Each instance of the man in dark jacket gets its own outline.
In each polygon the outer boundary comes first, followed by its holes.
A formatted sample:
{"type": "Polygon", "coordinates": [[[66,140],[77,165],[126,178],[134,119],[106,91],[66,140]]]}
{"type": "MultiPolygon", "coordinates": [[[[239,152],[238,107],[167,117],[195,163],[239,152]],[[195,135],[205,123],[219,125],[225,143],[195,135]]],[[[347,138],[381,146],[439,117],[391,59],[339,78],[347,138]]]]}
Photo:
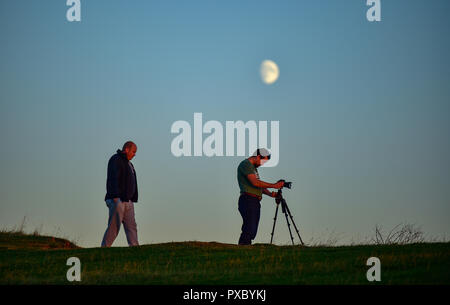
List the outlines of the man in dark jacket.
{"type": "Polygon", "coordinates": [[[136,173],[131,162],[137,151],[137,147],[135,143],[128,141],[123,146],[122,150],[117,150],[117,153],[111,157],[108,163],[107,177],[107,181],[106,185],[107,191],[105,198],[106,204],[109,210],[108,226],[105,232],[101,245],[103,247],[110,247],[119,233],[121,224],[123,224],[129,246],[138,246],[137,229],[135,218],[134,203],[138,201],[138,191],[136,173]]]}

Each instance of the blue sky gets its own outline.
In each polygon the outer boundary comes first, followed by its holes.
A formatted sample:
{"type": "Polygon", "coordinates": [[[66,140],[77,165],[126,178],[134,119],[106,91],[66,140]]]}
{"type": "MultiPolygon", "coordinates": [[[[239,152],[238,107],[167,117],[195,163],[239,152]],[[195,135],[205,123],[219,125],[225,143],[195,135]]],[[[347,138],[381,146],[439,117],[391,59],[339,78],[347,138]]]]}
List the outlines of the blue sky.
{"type": "MultiPolygon", "coordinates": [[[[293,189],[284,193],[304,240],[326,238],[332,232],[338,232],[344,242],[372,236],[376,223],[388,229],[400,223],[416,223],[431,237],[448,237],[450,230],[450,120],[450,68],[449,1],[382,1],[382,22],[367,22],[365,1],[131,1],[82,0],[82,22],[67,22],[65,1],[39,1],[7,0],[0,3],[0,73],[1,179],[0,224],[5,228],[17,225],[26,215],[30,231],[42,225],[45,233],[59,232],[77,240],[83,246],[99,246],[108,219],[104,201],[107,159],[129,138],[139,145],[134,161],[141,195],[136,211],[140,243],[194,240],[236,243],[240,232],[241,218],[237,210],[238,188],[235,169],[243,157],[175,158],[170,152],[171,124],[179,119],[193,123],[193,112],[202,112],[204,121],[280,121],[280,164],[260,171],[263,180],[271,182],[284,178],[293,181],[293,189]],[[259,66],[264,59],[274,60],[281,70],[279,80],[269,87],[260,81],[259,66]]],[[[275,206],[270,198],[262,200],[261,220],[256,242],[269,242],[275,206]]],[[[288,234],[282,223],[274,238],[279,245],[289,243],[288,234]]],[[[122,231],[114,245],[127,245],[122,231]]]]}

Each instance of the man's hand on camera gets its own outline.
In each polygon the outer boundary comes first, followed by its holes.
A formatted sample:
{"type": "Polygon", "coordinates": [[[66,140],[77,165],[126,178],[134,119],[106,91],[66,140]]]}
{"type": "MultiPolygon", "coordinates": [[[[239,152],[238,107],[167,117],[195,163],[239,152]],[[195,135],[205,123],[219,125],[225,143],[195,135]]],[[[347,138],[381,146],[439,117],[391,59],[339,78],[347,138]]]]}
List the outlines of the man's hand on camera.
{"type": "Polygon", "coordinates": [[[272,191],[271,193],[271,197],[276,198],[278,194],[278,192],[276,192],[272,191]]]}
{"type": "Polygon", "coordinates": [[[275,182],[274,187],[276,189],[281,189],[284,185],[284,181],[280,181],[276,183],[275,182]]]}

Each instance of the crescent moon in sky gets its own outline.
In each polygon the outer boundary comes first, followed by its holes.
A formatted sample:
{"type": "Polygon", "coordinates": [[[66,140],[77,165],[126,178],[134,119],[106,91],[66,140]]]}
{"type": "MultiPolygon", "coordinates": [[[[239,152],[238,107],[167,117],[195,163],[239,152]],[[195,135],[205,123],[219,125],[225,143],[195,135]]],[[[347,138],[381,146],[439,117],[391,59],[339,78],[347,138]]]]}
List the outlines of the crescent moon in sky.
{"type": "Polygon", "coordinates": [[[264,60],[261,65],[260,69],[260,73],[262,81],[266,84],[272,84],[278,79],[279,75],[279,69],[276,63],[270,60],[264,60]]]}

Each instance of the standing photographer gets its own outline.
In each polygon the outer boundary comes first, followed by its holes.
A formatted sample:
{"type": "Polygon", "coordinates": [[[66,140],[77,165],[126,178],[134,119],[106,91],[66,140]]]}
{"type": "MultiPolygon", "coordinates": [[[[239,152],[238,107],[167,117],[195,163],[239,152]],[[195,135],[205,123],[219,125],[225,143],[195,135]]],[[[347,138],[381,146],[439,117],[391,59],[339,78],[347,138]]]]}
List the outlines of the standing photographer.
{"type": "Polygon", "coordinates": [[[237,170],[237,177],[241,195],[239,196],[238,209],[243,219],[242,232],[239,239],[239,245],[251,245],[251,241],[256,237],[260,216],[260,202],[263,194],[276,198],[277,193],[268,191],[267,188],[281,189],[285,183],[282,180],[274,184],[265,182],[260,180],[257,168],[262,165],[270,159],[270,154],[268,150],[263,148],[257,149],[254,154],[240,163],[237,170]]]}

